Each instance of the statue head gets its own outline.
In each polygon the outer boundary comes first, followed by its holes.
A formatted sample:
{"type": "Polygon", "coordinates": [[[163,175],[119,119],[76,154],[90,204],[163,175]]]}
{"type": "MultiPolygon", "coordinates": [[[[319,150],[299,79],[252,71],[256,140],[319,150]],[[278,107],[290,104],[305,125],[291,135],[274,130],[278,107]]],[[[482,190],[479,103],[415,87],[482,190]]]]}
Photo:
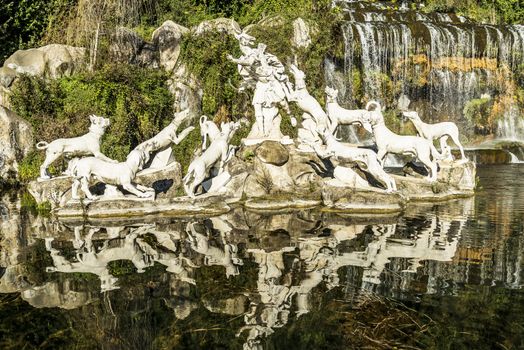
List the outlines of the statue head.
{"type": "Polygon", "coordinates": [[[234,34],[235,38],[239,41],[240,45],[245,45],[250,46],[254,44],[255,39],[256,38],[244,32],[242,32],[238,34],[234,34]]]}
{"type": "Polygon", "coordinates": [[[93,114],[89,116],[89,117],[91,123],[90,130],[94,131],[95,130],[101,131],[103,132],[110,124],[110,119],[98,116],[97,116],[93,114]]]}
{"type": "Polygon", "coordinates": [[[337,89],[326,86],[325,90],[326,96],[326,102],[328,103],[332,103],[337,102],[338,92],[338,90],[337,89]]]}
{"type": "Polygon", "coordinates": [[[405,111],[401,114],[406,118],[407,118],[412,121],[419,121],[421,120],[417,112],[413,111],[405,111]]]}

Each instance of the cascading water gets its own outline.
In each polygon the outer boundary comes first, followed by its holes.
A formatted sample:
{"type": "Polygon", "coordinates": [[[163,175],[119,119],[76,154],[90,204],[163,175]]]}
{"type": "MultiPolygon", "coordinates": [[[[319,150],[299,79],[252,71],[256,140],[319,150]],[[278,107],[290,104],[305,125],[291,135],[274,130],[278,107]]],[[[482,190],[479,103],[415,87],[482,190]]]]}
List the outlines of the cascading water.
{"type": "Polygon", "coordinates": [[[339,6],[345,14],[347,20],[342,27],[345,50],[343,64],[338,60],[326,66],[326,82],[335,86],[340,90],[340,102],[353,109],[372,99],[378,99],[390,108],[395,106],[398,98],[404,94],[412,100],[410,108],[418,110],[426,121],[452,120],[462,125],[462,129],[471,128],[472,122],[464,116],[464,108],[470,101],[487,97],[494,100],[497,115],[485,117],[486,123],[492,123],[492,119],[499,119],[488,132],[496,132],[503,137],[519,138],[523,136],[524,122],[514,99],[515,87],[512,74],[524,62],[524,25],[497,26],[471,23],[463,17],[452,14],[433,13],[428,14],[412,10],[394,10],[381,3],[372,3],[357,1],[335,1],[334,5],[339,6]],[[502,103],[495,98],[505,96],[502,103]]]}

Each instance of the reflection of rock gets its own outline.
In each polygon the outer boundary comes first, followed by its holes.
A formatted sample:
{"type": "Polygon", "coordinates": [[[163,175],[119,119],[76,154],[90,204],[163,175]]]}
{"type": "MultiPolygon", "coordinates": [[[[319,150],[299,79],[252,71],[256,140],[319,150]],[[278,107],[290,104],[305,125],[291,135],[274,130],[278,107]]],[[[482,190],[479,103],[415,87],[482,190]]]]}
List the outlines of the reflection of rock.
{"type": "Polygon", "coordinates": [[[220,313],[230,315],[240,315],[246,312],[248,303],[248,298],[243,295],[239,295],[234,297],[226,299],[203,299],[203,303],[206,308],[210,311],[216,313],[220,313]]]}
{"type": "Polygon", "coordinates": [[[22,291],[22,298],[34,307],[39,308],[49,308],[58,307],[70,310],[86,305],[95,300],[97,297],[91,293],[83,291],[77,291],[73,290],[67,280],[62,284],[55,282],[49,282],[41,286],[35,287],[22,291]]]}
{"type": "Polygon", "coordinates": [[[29,152],[33,146],[33,135],[31,125],[8,109],[1,106],[0,107],[0,180],[14,180],[18,174],[18,164],[29,152]]]}

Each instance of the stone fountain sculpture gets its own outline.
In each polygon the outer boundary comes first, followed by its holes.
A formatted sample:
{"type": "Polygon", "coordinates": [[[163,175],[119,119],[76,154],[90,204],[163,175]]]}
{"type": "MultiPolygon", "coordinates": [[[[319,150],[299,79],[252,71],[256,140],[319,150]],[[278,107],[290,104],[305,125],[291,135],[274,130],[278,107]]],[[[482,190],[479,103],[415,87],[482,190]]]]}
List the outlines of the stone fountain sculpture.
{"type": "Polygon", "coordinates": [[[46,150],[46,157],[40,168],[40,180],[50,179],[50,176],[47,171],[47,168],[62,155],[73,156],[81,156],[92,155],[97,158],[106,162],[114,163],[117,162],[107,157],[100,152],[100,141],[105,132],[106,128],[110,125],[110,120],[105,118],[94,115],[90,115],[89,117],[91,124],[88,133],[80,137],[59,139],[49,143],[42,141],[37,143],[36,148],[40,150],[46,150]]]}
{"type": "Polygon", "coordinates": [[[290,68],[295,80],[295,87],[290,96],[290,101],[294,101],[304,113],[302,117],[302,127],[298,129],[298,137],[302,144],[317,143],[321,143],[322,141],[318,134],[318,130],[322,131],[328,128],[331,129],[332,122],[318,101],[308,92],[305,80],[306,76],[304,72],[299,69],[296,65],[291,65],[290,68]]]}
{"type": "Polygon", "coordinates": [[[238,59],[228,54],[228,59],[232,62],[237,64],[239,73],[243,77],[243,82],[239,89],[240,91],[250,88],[254,89],[252,104],[254,108],[255,116],[255,122],[247,138],[243,140],[244,144],[256,144],[266,140],[272,140],[279,141],[285,144],[291,144],[292,142],[289,137],[282,134],[280,129],[281,117],[279,113],[279,106],[283,107],[289,115],[290,113],[288,104],[291,88],[291,84],[288,77],[285,73],[285,66],[279,61],[277,57],[269,53],[265,52],[266,45],[261,43],[255,48],[254,43],[255,38],[245,33],[238,34],[240,35],[235,35],[239,42],[242,54],[238,59]]]}
{"type": "Polygon", "coordinates": [[[377,158],[382,164],[387,154],[390,153],[413,156],[419,159],[429,171],[428,178],[431,181],[436,181],[437,177],[437,165],[436,161],[442,157],[432,143],[422,137],[414,136],[406,136],[393,133],[385,124],[380,105],[377,101],[371,101],[366,105],[366,110],[370,112],[365,117],[365,122],[370,124],[373,132],[373,136],[378,149],[377,158]]]}
{"type": "Polygon", "coordinates": [[[463,147],[459,139],[459,131],[457,125],[452,122],[443,122],[432,124],[424,123],[416,111],[404,111],[403,115],[411,121],[417,130],[418,135],[426,139],[432,143],[436,139],[440,140],[441,154],[453,157],[449,154],[449,147],[447,143],[448,136],[458,146],[461,153],[462,161],[467,160],[463,147]]]}
{"type": "Polygon", "coordinates": [[[217,177],[224,173],[226,162],[234,155],[234,148],[229,145],[232,137],[240,125],[239,123],[229,122],[227,123],[222,123],[220,135],[215,134],[209,147],[204,150],[202,154],[193,160],[189,166],[187,173],[183,179],[184,189],[187,195],[191,197],[195,197],[197,187],[202,184],[209,175],[210,170],[219,162],[218,168],[215,177],[217,177]]]}
{"type": "MultiPolygon", "coordinates": [[[[317,145],[312,145],[316,153],[322,158],[332,157],[336,159],[341,163],[348,162],[355,163],[363,171],[368,173],[372,176],[379,182],[385,186],[388,192],[396,191],[396,184],[394,179],[385,172],[377,157],[377,154],[373,151],[368,149],[346,146],[336,140],[329,130],[325,130],[322,134],[322,139],[326,145],[325,150],[317,145]]],[[[349,172],[350,169],[338,166],[334,170],[334,176],[343,182],[344,177],[337,176],[337,168],[341,171],[349,172]]]]}
{"type": "Polygon", "coordinates": [[[349,125],[358,124],[366,128],[370,133],[371,131],[367,124],[363,122],[368,113],[367,109],[362,109],[352,110],[346,109],[340,106],[337,101],[338,95],[338,90],[334,89],[335,88],[326,87],[325,91],[326,93],[326,106],[327,114],[331,121],[330,131],[334,133],[339,125],[349,125]]]}
{"type": "Polygon", "coordinates": [[[163,129],[156,135],[152,138],[142,143],[136,147],[137,150],[141,150],[145,152],[154,153],[154,155],[149,164],[146,164],[144,168],[152,170],[160,169],[167,166],[173,162],[172,144],[178,145],[194,128],[193,126],[189,126],[177,135],[177,131],[181,124],[188,118],[190,113],[189,108],[181,112],[176,113],[174,118],[170,124],[163,129]]]}
{"type": "Polygon", "coordinates": [[[140,148],[136,148],[131,151],[124,162],[116,163],[105,161],[94,157],[90,157],[73,160],[70,171],[74,179],[72,186],[72,199],[81,199],[78,191],[80,187],[88,199],[94,200],[99,198],[92,194],[89,188],[89,184],[92,179],[100,180],[107,185],[120,186],[125,190],[141,198],[153,198],[155,193],[154,189],[138,184],[133,182],[138,171],[142,169],[149,159],[149,154],[152,150],[153,144],[148,144],[140,148]]]}

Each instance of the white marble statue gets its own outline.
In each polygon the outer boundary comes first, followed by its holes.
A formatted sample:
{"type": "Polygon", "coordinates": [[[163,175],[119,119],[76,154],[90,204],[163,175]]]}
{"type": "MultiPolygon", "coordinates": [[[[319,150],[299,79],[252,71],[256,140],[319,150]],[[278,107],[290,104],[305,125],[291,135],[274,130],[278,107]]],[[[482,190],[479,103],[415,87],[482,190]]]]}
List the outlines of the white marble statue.
{"type": "Polygon", "coordinates": [[[254,38],[244,33],[235,36],[239,41],[242,54],[238,59],[228,54],[228,59],[238,65],[238,70],[244,81],[239,89],[241,91],[247,88],[254,88],[254,94],[252,102],[255,114],[255,122],[245,142],[247,144],[254,144],[268,139],[280,141],[284,143],[293,143],[288,137],[284,137],[280,129],[281,117],[279,113],[279,107],[283,107],[289,115],[290,113],[287,101],[290,95],[291,85],[288,77],[285,73],[285,66],[279,61],[277,57],[265,51],[267,45],[260,43],[257,47],[253,47],[254,43],[254,38]]]}
{"type": "Polygon", "coordinates": [[[429,171],[428,178],[431,181],[436,181],[437,177],[437,165],[436,161],[442,157],[432,143],[422,137],[398,135],[393,132],[385,126],[384,118],[381,111],[381,107],[379,103],[375,101],[370,101],[365,108],[370,112],[365,117],[365,122],[370,124],[373,132],[373,136],[378,149],[377,158],[383,164],[385,158],[388,153],[407,155],[418,158],[429,171]]]}
{"type": "Polygon", "coordinates": [[[290,65],[290,70],[294,77],[295,83],[295,87],[293,91],[291,91],[290,100],[296,102],[299,108],[304,112],[302,120],[302,126],[303,130],[302,135],[299,129],[299,138],[308,141],[319,142],[321,141],[318,135],[318,130],[324,130],[331,126],[331,121],[319,102],[308,92],[305,80],[306,76],[304,72],[294,65],[290,65]]]}
{"type": "MultiPolygon", "coordinates": [[[[327,114],[331,121],[331,125],[330,129],[333,134],[339,125],[347,125],[358,124],[366,128],[368,126],[363,121],[368,113],[367,109],[362,109],[352,110],[346,109],[340,106],[337,101],[338,95],[338,90],[327,86],[325,90],[326,94],[326,106],[327,114]]],[[[372,130],[367,130],[370,132],[372,130]]]]}
{"type": "Polygon", "coordinates": [[[186,119],[189,115],[189,109],[188,109],[176,114],[172,122],[153,137],[139,144],[135,149],[154,153],[152,161],[147,168],[156,169],[167,166],[173,161],[172,148],[171,149],[172,144],[178,145],[195,127],[189,126],[177,135],[177,131],[179,127],[186,119]]]}
{"type": "Polygon", "coordinates": [[[202,139],[202,151],[206,150],[208,146],[208,139],[211,144],[216,138],[218,138],[221,132],[217,125],[214,122],[207,119],[207,116],[203,115],[199,119],[201,137],[202,139]]]}
{"type": "Polygon", "coordinates": [[[223,245],[223,249],[211,244],[210,245],[209,230],[205,225],[206,234],[199,233],[196,227],[196,223],[188,223],[186,230],[191,247],[195,251],[205,256],[205,264],[209,266],[216,265],[225,267],[227,277],[239,275],[239,266],[243,265],[243,260],[238,257],[238,247],[234,244],[226,243],[224,239],[222,241],[223,245]]]}
{"type": "Polygon", "coordinates": [[[217,176],[223,172],[226,162],[230,159],[234,152],[234,147],[230,146],[229,143],[236,130],[239,128],[240,124],[231,122],[221,124],[221,131],[218,137],[213,140],[208,148],[206,148],[202,154],[192,161],[189,166],[187,174],[184,176],[183,181],[185,191],[189,196],[194,197],[197,188],[209,175],[211,168],[219,162],[217,176]]]}
{"type": "Polygon", "coordinates": [[[331,132],[326,130],[322,133],[322,137],[326,145],[325,149],[317,145],[312,146],[317,154],[322,158],[335,157],[340,163],[349,162],[355,163],[359,168],[373,176],[375,179],[386,187],[387,192],[392,192],[397,190],[396,183],[394,179],[385,172],[377,157],[377,155],[374,151],[367,149],[347,146],[337,141],[331,132]]]}
{"type": "Polygon", "coordinates": [[[459,131],[457,125],[452,122],[443,122],[432,124],[424,123],[420,118],[417,112],[413,111],[406,111],[402,114],[411,121],[417,130],[418,135],[432,142],[436,139],[439,139],[442,154],[447,153],[449,149],[447,142],[448,137],[450,137],[454,143],[458,146],[463,160],[467,160],[462,146],[459,139],[459,131]]]}
{"type": "Polygon", "coordinates": [[[72,189],[72,199],[80,199],[78,191],[80,187],[88,199],[93,200],[99,199],[89,191],[89,184],[91,180],[96,179],[108,185],[120,186],[125,190],[141,198],[154,198],[154,189],[133,183],[136,173],[146,164],[149,159],[149,154],[151,151],[152,144],[148,144],[138,149],[131,151],[124,162],[116,163],[110,162],[93,157],[72,160],[71,174],[74,178],[72,189]]]}
{"type": "Polygon", "coordinates": [[[89,117],[91,124],[88,133],[80,137],[59,139],[49,143],[42,141],[37,143],[36,148],[39,150],[46,150],[46,157],[40,168],[40,175],[39,179],[49,179],[50,177],[47,171],[47,168],[62,155],[73,156],[87,156],[92,155],[99,159],[110,163],[115,161],[107,157],[100,152],[100,141],[106,129],[110,124],[110,120],[105,118],[94,115],[90,115],[89,117]]]}

